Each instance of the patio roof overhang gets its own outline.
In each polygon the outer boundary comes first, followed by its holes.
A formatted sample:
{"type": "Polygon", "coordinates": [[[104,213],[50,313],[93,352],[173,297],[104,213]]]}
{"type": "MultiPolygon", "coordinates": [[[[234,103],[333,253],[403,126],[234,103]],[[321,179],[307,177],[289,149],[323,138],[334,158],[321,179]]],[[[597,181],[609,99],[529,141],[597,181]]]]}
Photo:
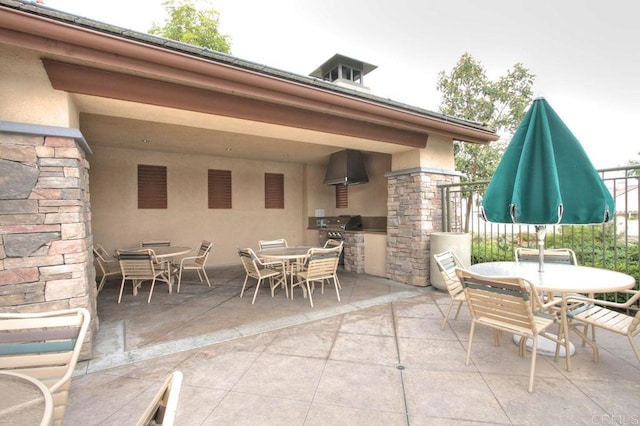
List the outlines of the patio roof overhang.
{"type": "Polygon", "coordinates": [[[372,141],[372,151],[391,153],[425,146],[429,135],[437,134],[472,143],[488,143],[499,138],[494,132],[481,124],[461,120],[369,95],[359,93],[310,77],[298,76],[197,47],[127,30],[59,12],[33,4],[4,0],[0,4],[0,42],[39,52],[53,88],[81,96],[86,105],[88,99],[108,99],[237,119],[346,137],[342,140],[372,141]]]}

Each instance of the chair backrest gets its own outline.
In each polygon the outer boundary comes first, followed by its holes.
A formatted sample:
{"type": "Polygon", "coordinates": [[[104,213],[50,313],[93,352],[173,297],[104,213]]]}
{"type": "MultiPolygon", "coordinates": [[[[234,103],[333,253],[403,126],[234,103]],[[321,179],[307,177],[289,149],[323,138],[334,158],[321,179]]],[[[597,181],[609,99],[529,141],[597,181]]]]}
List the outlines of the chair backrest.
{"type": "Polygon", "coordinates": [[[338,246],[342,247],[344,243],[342,240],[331,239],[327,239],[325,243],[324,244],[323,248],[327,248],[338,247],[338,246]]]}
{"type": "Polygon", "coordinates": [[[140,243],[140,247],[167,247],[171,246],[171,241],[167,240],[151,240],[147,241],[141,241],[140,243]]]}
{"type": "Polygon", "coordinates": [[[115,261],[115,259],[110,255],[107,252],[103,247],[102,245],[98,244],[94,244],[93,248],[93,252],[97,259],[102,262],[115,261]]]}
{"type": "Polygon", "coordinates": [[[212,246],[213,243],[208,241],[203,240],[200,247],[198,254],[194,262],[199,265],[204,265],[206,262],[211,250],[212,246]]]}
{"type": "Polygon", "coordinates": [[[308,258],[306,266],[306,276],[309,280],[333,277],[336,273],[339,262],[340,255],[342,251],[342,246],[338,246],[333,248],[313,248],[308,251],[308,258]]]}
{"type": "Polygon", "coordinates": [[[254,251],[250,248],[237,248],[239,256],[247,274],[254,277],[258,275],[258,267],[256,263],[257,257],[254,251]]]}
{"type": "Polygon", "coordinates": [[[260,240],[259,243],[259,247],[262,251],[262,249],[277,248],[288,247],[287,241],[284,239],[278,239],[274,240],[260,240]]]}
{"type": "Polygon", "coordinates": [[[136,426],[158,425],[169,426],[174,425],[183,376],[180,371],[175,371],[167,378],[145,411],[136,424],[136,426]]]}
{"type": "Polygon", "coordinates": [[[0,369],[20,373],[36,378],[45,384],[53,394],[55,423],[60,424],[63,418],[71,382],[71,376],[75,368],[90,321],[90,313],[83,307],[49,312],[33,313],[0,313],[0,369]]]}
{"type": "Polygon", "coordinates": [[[128,279],[147,278],[152,278],[156,276],[154,267],[155,253],[150,249],[141,249],[143,250],[131,251],[117,251],[118,259],[120,264],[121,272],[124,278],[128,279]]]}
{"type": "Polygon", "coordinates": [[[476,274],[461,268],[457,268],[456,273],[462,283],[471,314],[476,320],[481,318],[482,322],[503,330],[517,333],[536,329],[534,313],[541,304],[533,284],[523,279],[514,277],[492,277],[476,274]]]}
{"type": "MultiPolygon", "coordinates": [[[[575,253],[573,250],[566,248],[562,248],[558,249],[543,249],[544,263],[553,263],[577,265],[577,261],[575,253]]],[[[515,260],[525,262],[539,262],[539,250],[535,248],[530,248],[520,247],[515,249],[515,260]]]]}
{"type": "Polygon", "coordinates": [[[443,279],[445,285],[450,295],[454,296],[463,291],[462,284],[455,271],[456,268],[463,268],[463,264],[452,251],[446,251],[438,254],[434,254],[434,259],[443,279]]]}

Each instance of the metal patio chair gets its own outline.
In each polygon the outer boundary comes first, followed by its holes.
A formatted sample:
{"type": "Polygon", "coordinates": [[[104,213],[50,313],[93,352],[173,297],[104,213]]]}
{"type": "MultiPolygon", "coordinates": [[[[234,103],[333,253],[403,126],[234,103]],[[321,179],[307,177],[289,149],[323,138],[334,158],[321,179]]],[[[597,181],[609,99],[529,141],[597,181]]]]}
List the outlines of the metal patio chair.
{"type": "Polygon", "coordinates": [[[135,426],[147,426],[154,425],[173,426],[175,421],[182,382],[183,378],[183,374],[179,371],[175,371],[167,378],[148,406],[143,414],[137,422],[135,426]]]}
{"type": "Polygon", "coordinates": [[[99,244],[94,244],[93,251],[95,258],[97,262],[102,275],[101,276],[101,280],[99,284],[97,289],[98,293],[102,290],[107,278],[111,276],[121,275],[121,271],[119,263],[117,259],[109,255],[103,247],[99,244]]]}
{"type": "Polygon", "coordinates": [[[205,269],[206,262],[210,253],[213,244],[212,242],[203,240],[198,253],[196,256],[189,256],[182,258],[178,267],[178,277],[177,292],[180,293],[181,280],[183,271],[188,270],[196,270],[199,276],[200,282],[203,282],[203,275],[209,287],[212,287],[205,269]]]}
{"type": "MultiPolygon", "coordinates": [[[[469,365],[474,334],[476,325],[483,325],[498,331],[503,331],[521,336],[518,355],[524,356],[524,343],[528,338],[532,338],[531,360],[530,367],[528,391],[532,393],[535,374],[538,336],[543,336],[555,342],[558,349],[561,340],[544,331],[557,322],[557,318],[541,311],[542,305],[533,283],[520,278],[510,277],[489,277],[476,274],[464,269],[457,268],[456,273],[462,283],[472,318],[465,365],[469,365]]],[[[494,332],[494,344],[499,345],[499,335],[494,332]]]]}
{"type": "Polygon", "coordinates": [[[169,293],[172,293],[172,283],[170,277],[169,270],[160,267],[152,249],[142,249],[137,251],[117,251],[122,274],[122,278],[118,301],[119,304],[121,301],[124,285],[127,280],[131,280],[133,284],[133,294],[136,295],[142,282],[147,281],[151,281],[151,286],[148,298],[148,303],[150,303],[156,281],[161,281],[167,283],[169,287],[169,293]]]}
{"type": "Polygon", "coordinates": [[[449,318],[452,309],[455,303],[458,303],[456,314],[454,319],[457,319],[462,306],[466,300],[466,298],[463,287],[455,271],[456,268],[464,268],[462,263],[453,252],[448,250],[448,251],[434,255],[434,259],[438,267],[451,300],[448,308],[442,323],[441,330],[444,330],[449,318]]]}
{"type": "Polygon", "coordinates": [[[246,276],[243,285],[240,296],[242,299],[249,277],[253,278],[257,280],[252,303],[254,304],[260,285],[263,280],[268,278],[272,297],[274,297],[274,291],[279,286],[284,287],[287,298],[289,294],[286,280],[284,262],[275,260],[271,261],[263,261],[259,259],[253,250],[249,248],[242,249],[238,248],[238,253],[246,272],[246,276]]]}
{"type": "Polygon", "coordinates": [[[35,313],[0,313],[0,369],[30,376],[44,383],[49,389],[53,397],[54,425],[61,425],[70,391],[71,379],[90,323],[90,313],[83,307],[63,310],[35,313]]]}

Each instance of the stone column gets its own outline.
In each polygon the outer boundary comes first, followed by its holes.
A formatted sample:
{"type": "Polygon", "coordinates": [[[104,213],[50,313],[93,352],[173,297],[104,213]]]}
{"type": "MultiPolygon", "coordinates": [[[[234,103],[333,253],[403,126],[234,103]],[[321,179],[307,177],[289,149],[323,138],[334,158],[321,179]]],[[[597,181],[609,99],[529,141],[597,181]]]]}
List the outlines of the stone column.
{"type": "Polygon", "coordinates": [[[441,230],[442,200],[437,186],[441,184],[450,183],[457,179],[457,175],[450,174],[442,170],[422,168],[418,168],[396,171],[387,174],[388,182],[388,191],[387,248],[386,263],[387,277],[393,280],[418,286],[425,286],[429,284],[430,259],[429,242],[429,234],[441,230]]]}
{"type": "Polygon", "coordinates": [[[345,232],[344,251],[344,270],[360,274],[364,273],[364,233],[360,232],[345,232]]]}
{"type": "Polygon", "coordinates": [[[89,149],[82,137],[64,135],[75,129],[53,128],[46,126],[19,125],[10,132],[0,130],[0,310],[7,312],[38,312],[78,307],[88,308],[92,321],[81,357],[86,359],[91,357],[91,343],[97,328],[95,270],[93,265],[88,165],[84,152],[89,149]],[[51,137],[51,133],[63,135],[51,137]]]}

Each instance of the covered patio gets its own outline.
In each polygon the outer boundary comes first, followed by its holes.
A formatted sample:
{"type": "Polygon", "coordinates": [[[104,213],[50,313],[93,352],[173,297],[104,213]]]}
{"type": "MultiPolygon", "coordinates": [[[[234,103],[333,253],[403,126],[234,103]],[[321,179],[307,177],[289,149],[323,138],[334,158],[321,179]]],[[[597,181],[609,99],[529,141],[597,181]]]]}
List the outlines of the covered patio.
{"type": "Polygon", "coordinates": [[[185,373],[176,420],[179,425],[221,424],[379,424],[400,425],[480,423],[501,424],[633,424],[640,409],[640,369],[626,338],[599,329],[600,361],[594,364],[590,348],[582,348],[574,335],[577,348],[571,373],[566,371],[563,362],[539,355],[534,392],[527,393],[529,352],[521,359],[509,336],[503,335],[500,347],[494,347],[491,330],[477,329],[471,366],[463,366],[470,324],[467,308],[443,332],[439,329],[450,298],[432,287],[417,288],[376,277],[340,272],[344,301],[338,304],[331,289],[313,299],[317,305],[313,310],[298,293],[292,302],[279,293],[272,299],[265,288],[252,307],[249,298],[238,298],[244,272],[234,267],[212,268],[213,288],[201,284],[194,273],[178,295],[158,290],[149,306],[142,295],[135,299],[130,293],[120,306],[115,303],[117,280],[107,284],[100,303],[102,324],[96,343],[97,351],[109,353],[107,357],[79,365],[72,382],[71,395],[65,418],[66,424],[100,425],[124,425],[137,418],[167,375],[176,369],[185,373]]]}

